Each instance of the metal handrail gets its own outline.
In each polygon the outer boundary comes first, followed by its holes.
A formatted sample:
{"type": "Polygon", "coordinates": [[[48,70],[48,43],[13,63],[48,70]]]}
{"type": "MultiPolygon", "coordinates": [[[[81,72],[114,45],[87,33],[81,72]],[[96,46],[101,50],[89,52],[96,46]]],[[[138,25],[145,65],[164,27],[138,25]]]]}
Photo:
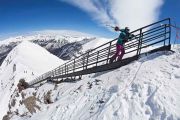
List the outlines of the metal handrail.
{"type": "MultiPolygon", "coordinates": [[[[108,62],[112,53],[115,52],[116,41],[118,39],[116,38],[91,50],[81,55],[76,57],[60,66],[55,68],[55,69],[43,74],[42,75],[38,77],[30,83],[28,84],[33,85],[42,82],[48,79],[49,78],[54,79],[52,78],[57,78],[57,76],[66,76],[66,75],[75,73],[79,71],[87,70],[95,66],[96,67],[103,65],[109,64],[108,62]]],[[[141,53],[141,49],[143,49],[149,46],[159,44],[163,42],[163,46],[165,46],[166,41],[169,40],[167,45],[170,45],[171,29],[167,24],[170,24],[170,18],[165,19],[146,26],[140,28],[130,33],[135,35],[135,37],[128,41],[124,46],[127,51],[125,54],[133,53],[133,52],[137,51],[136,55],[140,55],[141,53]],[[166,24],[165,25],[159,25],[159,23],[164,23],[166,24]]]]}

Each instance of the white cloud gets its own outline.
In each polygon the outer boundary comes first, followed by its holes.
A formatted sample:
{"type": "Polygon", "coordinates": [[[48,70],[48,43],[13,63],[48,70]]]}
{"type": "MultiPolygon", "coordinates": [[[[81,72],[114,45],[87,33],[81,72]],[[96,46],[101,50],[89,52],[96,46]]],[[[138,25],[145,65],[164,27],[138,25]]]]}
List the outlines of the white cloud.
{"type": "Polygon", "coordinates": [[[83,10],[90,14],[92,17],[92,18],[96,20],[103,25],[110,24],[118,25],[121,27],[129,26],[133,30],[156,21],[158,18],[160,10],[160,8],[163,4],[163,0],[60,0],[66,2],[67,2],[78,7],[83,10]]]}

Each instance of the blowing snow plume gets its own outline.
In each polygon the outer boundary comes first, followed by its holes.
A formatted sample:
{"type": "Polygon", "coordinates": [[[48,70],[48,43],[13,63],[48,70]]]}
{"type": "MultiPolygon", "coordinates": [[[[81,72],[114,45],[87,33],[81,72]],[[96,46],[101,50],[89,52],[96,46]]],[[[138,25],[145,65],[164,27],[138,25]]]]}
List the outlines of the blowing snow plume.
{"type": "Polygon", "coordinates": [[[105,0],[101,1],[95,0],[62,0],[60,1],[66,2],[78,7],[83,10],[85,11],[92,16],[93,19],[97,20],[100,24],[104,25],[108,24],[113,25],[117,25],[121,27],[129,26],[133,30],[150,23],[155,22],[158,18],[160,12],[160,8],[163,4],[163,0],[105,0]]]}

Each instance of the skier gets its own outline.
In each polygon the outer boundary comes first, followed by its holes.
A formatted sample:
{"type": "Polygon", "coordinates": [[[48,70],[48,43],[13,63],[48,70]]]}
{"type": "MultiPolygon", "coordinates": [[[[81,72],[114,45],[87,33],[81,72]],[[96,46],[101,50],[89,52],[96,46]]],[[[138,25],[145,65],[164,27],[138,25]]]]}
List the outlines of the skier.
{"type": "Polygon", "coordinates": [[[134,35],[132,34],[130,34],[130,29],[127,27],[124,28],[126,29],[120,29],[120,28],[116,26],[115,28],[114,26],[114,30],[116,31],[120,31],[121,32],[118,38],[116,45],[116,52],[110,59],[110,63],[112,63],[118,56],[118,60],[121,60],[123,56],[125,53],[124,45],[126,41],[127,43],[128,39],[130,39],[134,37],[134,35]]]}

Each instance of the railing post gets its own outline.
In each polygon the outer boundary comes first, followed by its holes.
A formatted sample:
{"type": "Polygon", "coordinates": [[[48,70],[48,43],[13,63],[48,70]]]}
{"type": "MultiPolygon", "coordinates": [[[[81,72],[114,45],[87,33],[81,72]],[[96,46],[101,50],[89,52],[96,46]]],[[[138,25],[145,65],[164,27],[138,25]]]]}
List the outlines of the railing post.
{"type": "Polygon", "coordinates": [[[59,75],[59,69],[56,68],[56,75],[59,75]]]}
{"type": "Polygon", "coordinates": [[[58,74],[62,75],[63,74],[62,67],[60,67],[56,70],[58,70],[58,74]]]}
{"type": "Polygon", "coordinates": [[[54,76],[56,76],[56,68],[54,71],[54,76]]]}
{"type": "Polygon", "coordinates": [[[108,54],[106,64],[108,63],[110,54],[112,42],[111,40],[108,50],[108,54]]]}
{"type": "Polygon", "coordinates": [[[166,30],[167,25],[165,23],[165,29],[164,27],[165,32],[164,35],[165,33],[164,38],[164,45],[165,47],[166,40],[167,28],[166,30]]]}
{"type": "Polygon", "coordinates": [[[84,54],[83,56],[83,69],[84,71],[85,59],[84,54]]]}
{"type": "Polygon", "coordinates": [[[58,69],[59,74],[62,75],[62,70],[60,66],[58,69]]]}
{"type": "Polygon", "coordinates": [[[53,70],[52,71],[52,76],[54,79],[55,74],[53,70]]]}
{"type": "Polygon", "coordinates": [[[62,74],[63,76],[63,71],[64,71],[62,66],[61,70],[62,68],[62,74]]]}
{"type": "Polygon", "coordinates": [[[140,51],[141,47],[140,49],[141,42],[142,30],[141,28],[140,30],[139,43],[138,42],[137,54],[138,56],[140,53],[140,51]]]}
{"type": "Polygon", "coordinates": [[[65,75],[67,71],[66,70],[66,62],[65,65],[65,75]]]}
{"type": "Polygon", "coordinates": [[[139,52],[139,56],[141,52],[142,43],[143,37],[143,33],[141,33],[140,37],[141,35],[140,39],[139,52]]]}
{"type": "Polygon", "coordinates": [[[74,57],[73,68],[73,72],[75,72],[75,59],[74,57]]]}
{"type": "Polygon", "coordinates": [[[67,75],[69,71],[68,70],[68,65],[66,65],[67,67],[67,75]]]}
{"type": "Polygon", "coordinates": [[[99,55],[99,50],[97,53],[96,65],[97,67],[99,55]]]}
{"type": "Polygon", "coordinates": [[[170,27],[171,23],[170,18],[168,19],[169,21],[169,44],[170,46],[171,34],[171,25],[170,27]]]}
{"type": "Polygon", "coordinates": [[[87,70],[88,64],[89,52],[88,50],[87,54],[86,67],[87,70]]]}

